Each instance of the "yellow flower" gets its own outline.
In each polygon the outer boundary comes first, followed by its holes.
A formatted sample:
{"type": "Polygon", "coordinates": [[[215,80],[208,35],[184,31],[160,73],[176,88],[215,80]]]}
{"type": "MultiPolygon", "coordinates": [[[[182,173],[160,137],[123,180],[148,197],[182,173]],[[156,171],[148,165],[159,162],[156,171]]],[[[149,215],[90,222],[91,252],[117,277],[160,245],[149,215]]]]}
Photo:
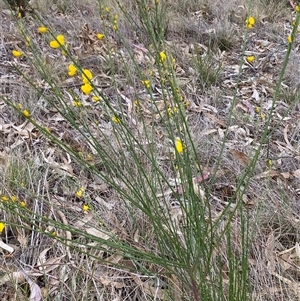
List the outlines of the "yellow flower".
{"type": "Polygon", "coordinates": [[[95,103],[96,102],[100,101],[101,98],[95,95],[93,97],[92,95],[92,99],[95,103]]]}
{"type": "Polygon", "coordinates": [[[79,198],[81,198],[84,192],[85,191],[83,187],[82,187],[76,192],[76,196],[79,198]]]}
{"type": "Polygon", "coordinates": [[[56,49],[60,47],[60,44],[55,40],[50,41],[50,44],[49,44],[51,48],[56,49]]]}
{"type": "Polygon", "coordinates": [[[109,6],[108,8],[106,5],[105,10],[107,13],[110,12],[109,6]]]}
{"type": "Polygon", "coordinates": [[[104,38],[104,34],[98,33],[97,36],[98,39],[101,40],[104,38]]]}
{"type": "Polygon", "coordinates": [[[71,63],[68,67],[68,71],[69,69],[68,74],[69,76],[73,76],[76,75],[77,71],[77,68],[72,64],[71,63]]]}
{"type": "Polygon", "coordinates": [[[26,36],[25,40],[25,44],[26,46],[30,46],[30,42],[31,40],[29,36],[26,36]]]}
{"type": "Polygon", "coordinates": [[[76,107],[81,107],[82,105],[83,104],[79,101],[73,101],[73,105],[76,107]]]}
{"type": "Polygon", "coordinates": [[[14,194],[12,197],[11,195],[11,199],[14,203],[17,199],[17,198],[14,194]]]}
{"type": "Polygon", "coordinates": [[[92,73],[89,69],[83,69],[82,72],[82,81],[84,84],[89,83],[92,79],[93,78],[92,73]]]}
{"type": "Polygon", "coordinates": [[[56,38],[58,42],[62,45],[66,44],[65,43],[65,39],[63,35],[58,35],[56,38]]]}
{"type": "Polygon", "coordinates": [[[115,32],[118,28],[117,24],[113,24],[113,29],[115,32]]]}
{"type": "Polygon", "coordinates": [[[48,28],[44,26],[38,28],[38,32],[42,34],[46,33],[48,30],[48,28]]]}
{"type": "Polygon", "coordinates": [[[31,117],[30,116],[30,114],[28,110],[23,110],[23,115],[27,118],[31,117]]]}
{"type": "Polygon", "coordinates": [[[173,107],[169,107],[167,110],[168,117],[171,117],[172,115],[177,113],[178,112],[178,108],[176,107],[171,108],[173,107]]]}
{"type": "Polygon", "coordinates": [[[20,51],[16,50],[12,50],[12,55],[17,58],[18,58],[23,55],[22,54],[20,51]]]}
{"type": "Polygon", "coordinates": [[[183,149],[183,145],[180,138],[176,137],[175,140],[175,148],[178,153],[182,153],[184,148],[183,149]]]}
{"type": "Polygon", "coordinates": [[[20,204],[21,207],[26,207],[26,205],[25,201],[21,201],[20,204]]]}
{"type": "Polygon", "coordinates": [[[255,58],[255,56],[253,55],[248,56],[246,58],[247,62],[251,63],[254,62],[255,58]]]}
{"type": "Polygon", "coordinates": [[[261,112],[261,108],[259,107],[255,107],[256,114],[257,112],[259,114],[261,112]]]}
{"type": "Polygon", "coordinates": [[[6,195],[2,195],[1,198],[2,201],[8,201],[9,199],[6,195]]]}
{"type": "Polygon", "coordinates": [[[87,83],[81,86],[81,88],[82,92],[86,95],[89,95],[93,89],[93,87],[88,83],[87,83]]]}
{"type": "Polygon", "coordinates": [[[50,47],[54,49],[56,49],[60,47],[65,44],[65,39],[63,35],[59,35],[55,38],[57,39],[55,40],[50,41],[50,47]]]}
{"type": "Polygon", "coordinates": [[[1,222],[0,223],[0,235],[2,233],[5,227],[5,223],[1,222]]]}
{"type": "Polygon", "coordinates": [[[300,11],[300,9],[298,5],[295,6],[295,11],[298,12],[300,11]]]}
{"type": "Polygon", "coordinates": [[[142,83],[147,89],[151,89],[150,88],[151,84],[150,86],[150,81],[148,80],[143,80],[142,83]]]}
{"type": "Polygon", "coordinates": [[[88,205],[86,204],[84,204],[83,207],[83,211],[86,212],[90,209],[88,205]]]}
{"type": "Polygon", "coordinates": [[[287,37],[288,43],[292,43],[293,41],[293,39],[291,35],[290,35],[287,37]]]}
{"type": "Polygon", "coordinates": [[[166,55],[164,51],[161,51],[159,54],[161,64],[162,63],[166,60],[166,55]]]}
{"type": "Polygon", "coordinates": [[[253,16],[249,16],[246,21],[246,27],[249,29],[251,29],[255,23],[255,20],[253,16]]]}
{"type": "Polygon", "coordinates": [[[112,121],[115,123],[120,123],[121,121],[119,117],[118,119],[118,117],[114,115],[112,118],[112,121]]]}
{"type": "Polygon", "coordinates": [[[270,167],[274,164],[273,163],[272,159],[268,159],[267,163],[268,167],[270,167]]]}

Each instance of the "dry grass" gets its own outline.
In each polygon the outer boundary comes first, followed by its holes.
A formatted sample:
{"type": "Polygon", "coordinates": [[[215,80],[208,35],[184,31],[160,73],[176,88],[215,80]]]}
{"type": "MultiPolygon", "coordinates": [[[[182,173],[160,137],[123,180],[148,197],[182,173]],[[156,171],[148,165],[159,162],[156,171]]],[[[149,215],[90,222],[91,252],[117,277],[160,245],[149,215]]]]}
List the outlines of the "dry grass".
{"type": "MultiPolygon", "coordinates": [[[[9,198],[16,197],[16,201],[7,205],[15,214],[1,206],[0,219],[8,224],[1,236],[2,241],[14,249],[13,253],[1,248],[3,263],[0,267],[0,300],[28,300],[36,291],[45,300],[168,300],[168,294],[173,295],[174,300],[192,300],[192,292],[178,278],[157,264],[145,264],[124,254],[114,254],[113,247],[103,245],[84,234],[91,233],[104,239],[116,237],[125,244],[142,252],[149,250],[158,256],[162,251],[154,236],[154,226],[142,210],[132,211],[132,205],[125,202],[115,189],[85,166],[76,161],[0,99],[0,194],[9,198]],[[84,199],[75,195],[80,187],[85,187],[84,199]],[[82,207],[85,202],[91,207],[90,212],[84,212],[82,207]]],[[[245,61],[239,83],[239,63],[247,13],[247,1],[202,1],[178,0],[169,5],[163,24],[167,49],[176,59],[179,90],[187,104],[187,120],[197,153],[197,162],[205,173],[213,173],[225,138],[225,146],[215,178],[204,183],[202,188],[209,188],[210,218],[216,221],[224,209],[233,208],[238,197],[235,193],[241,177],[259,144],[274,95],[274,91],[287,47],[286,39],[291,30],[290,22],[295,13],[287,1],[252,1],[251,11],[258,21],[246,44],[246,55],[255,54],[255,61],[252,65],[245,61]],[[230,126],[226,132],[228,117],[238,82],[237,97],[230,126]]],[[[100,19],[97,1],[45,1],[32,1],[32,5],[42,18],[39,22],[30,11],[22,21],[42,56],[53,79],[60,84],[59,90],[66,102],[70,102],[71,88],[79,92],[80,82],[71,81],[65,76],[69,60],[48,47],[48,38],[36,32],[43,21],[67,38],[69,48],[80,65],[91,70],[96,79],[96,84],[110,101],[110,105],[129,125],[134,137],[145,142],[146,132],[144,127],[133,122],[142,114],[149,128],[153,125],[154,139],[146,148],[148,156],[153,156],[166,179],[173,178],[176,162],[170,153],[172,145],[167,137],[163,119],[167,117],[160,91],[159,73],[151,59],[146,59],[145,50],[150,42],[135,1],[126,0],[122,2],[138,27],[133,29],[112,0],[100,4],[112,8],[111,15],[118,14],[121,37],[105,27],[100,19]],[[161,108],[160,114],[151,114],[153,107],[141,84],[141,76],[147,76],[153,71],[153,85],[157,86],[155,108],[161,108]],[[139,68],[128,65],[130,50],[137,56],[139,68]],[[105,32],[106,42],[97,41],[93,36],[98,32],[105,32]],[[138,98],[140,106],[129,110],[127,100],[133,101],[138,98]]],[[[300,169],[299,104],[289,110],[289,105],[300,98],[295,90],[299,85],[297,73],[299,57],[295,51],[290,60],[280,96],[277,100],[270,127],[270,136],[263,146],[255,169],[243,197],[243,209],[253,230],[249,247],[250,300],[299,300],[299,199],[300,169]]],[[[2,2],[0,39],[0,91],[2,99],[8,97],[31,112],[37,122],[49,128],[52,133],[95,168],[105,174],[109,174],[104,158],[91,153],[91,148],[86,141],[47,101],[56,103],[57,99],[31,64],[31,57],[12,58],[11,49],[26,49],[24,38],[17,25],[17,21],[2,2]],[[24,74],[32,78],[41,89],[39,94],[12,67],[17,63],[24,74]]],[[[142,171],[153,176],[153,184],[158,177],[153,168],[153,163],[144,152],[138,153],[139,167],[120,137],[124,134],[111,122],[111,111],[86,99],[84,112],[78,108],[75,123],[90,124],[92,133],[105,152],[114,159],[116,170],[127,180],[148,187],[139,176],[142,171]],[[112,151],[108,142],[116,146],[112,151]]],[[[237,257],[241,256],[242,237],[240,216],[236,213],[230,225],[231,238],[223,237],[218,249],[213,250],[215,269],[221,273],[224,296],[228,291],[230,261],[228,243],[237,257]]],[[[185,217],[172,194],[163,185],[157,193],[165,193],[163,210],[166,217],[183,224],[185,217]]],[[[222,220],[218,223],[216,236],[226,228],[226,221],[222,220]]],[[[198,172],[196,164],[190,168],[194,173],[198,172]]],[[[154,193],[149,189],[149,203],[154,193]]],[[[208,285],[215,279],[207,279],[208,285]]]]}

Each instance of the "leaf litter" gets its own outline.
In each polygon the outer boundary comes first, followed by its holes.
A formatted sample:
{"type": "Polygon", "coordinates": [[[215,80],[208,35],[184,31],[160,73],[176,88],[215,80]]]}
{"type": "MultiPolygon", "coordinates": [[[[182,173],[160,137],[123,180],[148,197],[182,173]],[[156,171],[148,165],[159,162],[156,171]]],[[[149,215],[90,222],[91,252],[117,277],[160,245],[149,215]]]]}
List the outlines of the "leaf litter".
{"type": "MultiPolygon", "coordinates": [[[[76,234],[69,231],[67,226],[71,225],[76,229],[90,234],[91,239],[86,248],[94,246],[93,237],[109,241],[117,232],[125,238],[131,235],[115,213],[117,201],[113,202],[111,187],[106,183],[97,185],[85,175],[78,172],[75,162],[66,154],[54,148],[31,123],[13,118],[12,114],[2,101],[1,106],[0,133],[3,138],[1,146],[1,169],[6,169],[15,149],[21,149],[25,154],[38,148],[42,160],[52,171],[52,177],[56,174],[64,178],[71,191],[62,195],[49,191],[54,205],[49,209],[67,228],[60,230],[60,234],[68,244],[64,245],[52,240],[53,246],[40,247],[36,265],[25,272],[19,269],[18,265],[8,266],[4,276],[0,277],[0,285],[3,286],[13,279],[17,283],[26,281],[30,287],[29,300],[42,300],[42,289],[32,280],[41,275],[52,278],[51,294],[58,290],[60,281],[67,283],[69,276],[61,278],[60,273],[67,275],[68,261],[74,260],[70,248],[76,234]],[[94,205],[108,223],[115,224],[114,233],[98,228],[99,220],[92,211],[82,217],[80,207],[69,197],[70,205],[66,205],[65,197],[70,195],[76,181],[87,182],[89,195],[102,195],[93,199],[94,205]],[[75,220],[71,211],[76,211],[78,215],[75,220]]],[[[265,117],[270,109],[274,87],[282,60],[284,49],[258,31],[251,36],[252,50],[256,57],[255,63],[243,65],[243,77],[238,90],[238,101],[234,108],[234,117],[229,129],[226,145],[228,156],[224,159],[216,176],[216,184],[209,197],[213,206],[212,210],[216,219],[234,197],[236,188],[236,179],[249,162],[265,125],[265,117]]],[[[275,108],[274,121],[278,126],[264,148],[257,169],[250,185],[250,191],[245,193],[245,203],[250,202],[255,216],[257,207],[265,204],[273,212],[281,211],[279,194],[283,186],[293,206],[287,212],[292,216],[291,221],[285,220],[286,225],[296,224],[300,213],[295,203],[299,197],[300,170],[299,157],[299,129],[295,125],[299,119],[299,112],[293,111],[283,118],[286,111],[285,103],[278,101],[275,108]],[[272,183],[272,189],[264,196],[260,195],[261,188],[272,183]],[[266,164],[267,160],[273,161],[271,167],[266,164]]],[[[219,86],[220,99],[213,99],[213,86],[209,92],[201,94],[194,80],[195,71],[179,65],[176,71],[179,77],[181,87],[189,104],[187,114],[191,126],[200,127],[193,133],[200,149],[199,153],[204,159],[201,163],[207,171],[202,175],[194,174],[193,179],[194,191],[202,198],[206,197],[205,190],[205,182],[210,180],[210,175],[213,170],[209,162],[210,153],[205,153],[205,139],[211,142],[217,150],[224,136],[227,123],[228,104],[231,100],[239,71],[238,58],[240,49],[235,49],[226,53],[218,53],[215,59],[222,59],[222,81],[219,86]],[[199,115],[201,119],[198,125],[199,115]]],[[[283,293],[280,287],[280,282],[286,284],[288,289],[292,290],[298,301],[300,295],[298,277],[300,265],[298,241],[291,246],[289,241],[279,242],[284,234],[277,231],[276,223],[272,224],[270,213],[265,213],[270,220],[267,224],[270,232],[263,235],[267,239],[264,245],[253,247],[258,257],[264,255],[264,262],[266,269],[261,277],[274,277],[278,282],[271,281],[270,293],[283,293]]],[[[132,285],[151,298],[165,300],[167,293],[165,288],[152,279],[143,280],[142,275],[136,275],[125,271],[119,274],[105,267],[104,274],[96,282],[114,291],[115,300],[121,300],[118,296],[120,291],[126,287],[125,280],[128,276],[132,285]]],[[[94,154],[92,145],[85,145],[67,125],[63,117],[58,113],[45,110],[45,114],[39,116],[61,140],[66,140],[75,148],[84,152],[88,150],[94,154]]],[[[87,23],[78,35],[82,43],[75,50],[81,62],[88,62],[99,52],[100,61],[104,62],[108,50],[104,44],[96,40],[87,23]]],[[[138,109],[143,115],[147,124],[159,123],[165,109],[159,86],[155,89],[152,101],[142,89],[139,93],[140,103],[138,109]]],[[[124,102],[124,112],[130,124],[139,127],[137,109],[134,105],[134,96],[130,91],[130,87],[126,86],[123,91],[118,90],[117,94],[124,102]]],[[[6,87],[1,94],[14,96],[24,86],[20,77],[14,74],[14,79],[7,79],[7,75],[0,72],[1,88],[6,87]]],[[[151,68],[153,64],[148,55],[148,51],[143,44],[132,44],[137,63],[151,68]]],[[[111,95],[111,79],[104,68],[98,71],[96,84],[104,94],[111,95]]],[[[127,259],[120,255],[116,256],[109,255],[109,247],[106,254],[102,250],[98,255],[100,259],[106,257],[106,262],[117,263],[127,259]]],[[[0,247],[6,256],[15,252],[15,248],[10,246],[10,240],[0,240],[0,247]]],[[[184,217],[180,208],[170,205],[171,217],[180,222],[184,217]]],[[[180,50],[186,59],[191,58],[191,44],[182,43],[180,50]]],[[[115,50],[115,56],[124,57],[123,51],[112,35],[110,41],[115,50]]],[[[178,179],[169,178],[178,194],[182,194],[185,183],[180,183],[178,179]]],[[[104,113],[96,117],[106,133],[112,130],[106,123],[104,113]]],[[[72,78],[61,83],[69,97],[68,87],[76,87],[76,83],[72,78]]],[[[81,99],[83,106],[93,112],[94,105],[87,97],[81,99]]],[[[22,251],[29,247],[29,241],[19,235],[19,241],[22,251]]],[[[257,288],[257,296],[265,296],[263,287],[259,287],[260,278],[253,281],[257,288]]],[[[174,191],[169,189],[158,192],[158,197],[170,195],[170,200],[174,191]]],[[[0,62],[11,69],[14,63],[9,57],[0,62]]],[[[31,71],[29,65],[23,63],[19,66],[29,75],[31,71]]],[[[45,94],[52,89],[45,83],[39,82],[45,94]]],[[[192,48],[207,49],[200,43],[195,43],[192,48]]],[[[134,238],[135,244],[139,243],[139,233],[135,231],[134,238]]],[[[170,150],[163,144],[163,158],[170,150]]],[[[88,272],[88,268],[78,267],[78,271],[88,272]]],[[[6,16],[6,21],[13,25],[13,21],[6,16]]],[[[16,41],[6,41],[5,47],[16,41]]],[[[288,85],[283,88],[283,93],[287,92],[288,85]]],[[[158,72],[154,69],[154,80],[158,72]]],[[[128,266],[135,264],[129,260],[128,266]]],[[[171,98],[168,105],[172,106],[171,98]]]]}

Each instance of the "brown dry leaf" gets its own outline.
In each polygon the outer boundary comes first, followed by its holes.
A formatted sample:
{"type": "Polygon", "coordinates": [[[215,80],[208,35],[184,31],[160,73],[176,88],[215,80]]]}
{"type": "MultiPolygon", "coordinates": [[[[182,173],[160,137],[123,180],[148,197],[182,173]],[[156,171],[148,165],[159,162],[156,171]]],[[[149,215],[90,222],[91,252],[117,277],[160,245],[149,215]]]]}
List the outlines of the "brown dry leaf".
{"type": "Polygon", "coordinates": [[[37,266],[44,276],[44,274],[46,274],[60,266],[61,260],[67,255],[62,255],[62,256],[54,258],[51,258],[47,260],[43,263],[38,263],[37,266]]]}
{"type": "Polygon", "coordinates": [[[244,153],[240,151],[233,149],[231,149],[229,150],[232,155],[242,164],[245,165],[249,164],[250,160],[250,158],[244,153]]]}
{"type": "Polygon", "coordinates": [[[47,252],[53,247],[49,247],[49,248],[44,249],[40,254],[38,258],[37,263],[39,265],[43,265],[46,261],[46,256],[47,252]]]}
{"type": "Polygon", "coordinates": [[[293,264],[291,251],[294,250],[294,246],[293,248],[288,250],[290,252],[284,252],[282,255],[282,252],[278,254],[278,262],[284,271],[285,271],[293,267],[294,266],[293,264]]]}
{"type": "Polygon", "coordinates": [[[60,159],[65,163],[60,162],[56,162],[53,158],[55,156],[54,151],[50,151],[48,157],[46,158],[44,153],[42,151],[41,153],[44,160],[49,166],[51,168],[58,174],[63,176],[68,175],[69,177],[73,177],[74,173],[73,174],[73,169],[71,164],[72,162],[69,154],[66,154],[67,158],[66,158],[62,156],[61,157],[60,159]]]}
{"type": "Polygon", "coordinates": [[[300,247],[298,242],[296,242],[295,246],[295,250],[297,257],[298,255],[298,261],[300,258],[300,247]]]}
{"type": "Polygon", "coordinates": [[[288,133],[289,125],[288,123],[284,129],[283,133],[284,135],[284,139],[287,145],[287,146],[289,149],[290,150],[294,152],[295,152],[295,150],[293,146],[291,144],[288,139],[288,133]]]}
{"type": "Polygon", "coordinates": [[[4,243],[0,237],[0,248],[4,249],[5,250],[11,254],[14,252],[14,248],[4,243]]]}
{"type": "Polygon", "coordinates": [[[85,230],[88,234],[89,234],[96,237],[100,238],[104,240],[108,240],[111,236],[110,236],[102,231],[93,227],[90,227],[85,230]]]}
{"type": "Polygon", "coordinates": [[[101,283],[105,286],[111,285],[112,286],[115,288],[119,289],[122,288],[126,286],[125,283],[121,282],[117,282],[112,280],[113,279],[108,279],[103,277],[99,277],[101,278],[99,279],[101,283]]]}
{"type": "Polygon", "coordinates": [[[115,264],[119,263],[123,258],[123,256],[121,255],[115,254],[113,255],[112,255],[105,260],[107,262],[115,264]]]}
{"type": "Polygon", "coordinates": [[[265,254],[267,262],[267,268],[270,273],[273,273],[275,270],[275,239],[274,232],[271,232],[269,235],[266,243],[265,254]]]}
{"type": "Polygon", "coordinates": [[[77,220],[75,224],[73,226],[74,228],[79,229],[83,229],[85,225],[91,221],[94,216],[92,211],[90,211],[86,214],[85,214],[83,219],[81,219],[77,220]]]}
{"type": "Polygon", "coordinates": [[[165,300],[169,300],[169,297],[167,293],[166,289],[163,289],[158,286],[154,286],[147,281],[142,281],[136,276],[132,274],[130,274],[132,278],[135,282],[141,289],[142,291],[156,300],[156,299],[165,300]]]}
{"type": "Polygon", "coordinates": [[[30,277],[25,276],[25,277],[27,281],[30,286],[30,296],[29,300],[32,301],[38,301],[42,300],[42,293],[40,287],[29,278],[30,277]]]}
{"type": "Polygon", "coordinates": [[[139,237],[140,237],[139,233],[139,229],[137,229],[134,234],[134,241],[137,242],[139,241],[139,237]]]}
{"type": "Polygon", "coordinates": [[[134,109],[133,105],[133,101],[127,97],[118,90],[117,91],[118,93],[121,98],[126,102],[127,108],[127,115],[130,120],[131,121],[133,125],[137,125],[137,121],[134,119],[133,115],[134,109]]]}
{"type": "Polygon", "coordinates": [[[23,248],[27,246],[28,244],[28,237],[25,236],[20,229],[16,228],[17,234],[17,239],[20,244],[21,247],[23,248]]]}
{"type": "MultiPolygon", "coordinates": [[[[193,181],[193,186],[195,193],[201,197],[201,198],[205,197],[205,195],[204,191],[200,189],[199,184],[209,179],[210,173],[204,173],[203,176],[200,174],[192,179],[193,181]]],[[[180,185],[177,192],[181,195],[183,192],[183,187],[184,186],[180,185]]],[[[181,180],[177,181],[178,182],[181,180]]]]}
{"type": "Polygon", "coordinates": [[[25,282],[25,277],[23,272],[17,271],[19,272],[14,272],[5,274],[5,275],[0,278],[0,284],[1,286],[7,283],[8,282],[12,283],[16,282],[17,283],[21,283],[25,282]]]}
{"type": "Polygon", "coordinates": [[[30,123],[27,121],[24,122],[24,123],[19,126],[14,126],[13,124],[12,129],[13,127],[16,131],[14,132],[22,136],[27,139],[30,138],[30,134],[35,127],[32,123],[30,123]]]}

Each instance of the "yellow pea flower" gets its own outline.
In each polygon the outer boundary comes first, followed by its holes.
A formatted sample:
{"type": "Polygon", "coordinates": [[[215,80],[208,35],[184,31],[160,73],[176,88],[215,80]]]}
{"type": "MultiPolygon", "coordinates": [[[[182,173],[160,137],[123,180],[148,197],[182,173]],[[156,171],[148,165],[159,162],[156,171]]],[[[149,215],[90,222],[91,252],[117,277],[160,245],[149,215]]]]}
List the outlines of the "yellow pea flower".
{"type": "Polygon", "coordinates": [[[51,48],[56,49],[57,49],[61,46],[60,45],[56,40],[54,40],[50,41],[50,44],[49,44],[51,48]]]}
{"type": "Polygon", "coordinates": [[[151,85],[150,86],[150,81],[148,80],[143,80],[142,83],[147,89],[150,89],[151,85]]]}
{"type": "Polygon", "coordinates": [[[65,39],[63,35],[58,35],[56,38],[61,45],[64,45],[65,43],[65,39]]]}
{"type": "Polygon", "coordinates": [[[249,16],[246,20],[246,27],[249,29],[251,29],[255,23],[255,20],[253,16],[249,16]]]}
{"type": "Polygon", "coordinates": [[[98,39],[101,40],[104,38],[104,34],[100,33],[98,33],[97,36],[98,39]]]}
{"type": "Polygon", "coordinates": [[[184,148],[183,149],[183,145],[180,138],[178,137],[176,137],[175,140],[175,148],[176,150],[179,154],[183,152],[184,148]]]}
{"type": "Polygon", "coordinates": [[[255,56],[253,55],[249,56],[246,57],[247,62],[251,63],[254,62],[255,58],[255,56]]]}
{"type": "Polygon", "coordinates": [[[73,105],[76,107],[81,107],[82,105],[83,104],[79,101],[73,101],[73,105]]]}
{"type": "Polygon", "coordinates": [[[84,192],[85,191],[83,187],[82,187],[76,192],[76,196],[79,198],[81,198],[84,192]]]}
{"type": "Polygon", "coordinates": [[[17,58],[18,58],[23,55],[22,54],[20,51],[16,50],[12,50],[12,55],[17,58]]]}
{"type": "Polygon", "coordinates": [[[89,83],[85,83],[85,84],[81,86],[81,90],[85,95],[89,95],[93,89],[93,88],[89,83]]]}
{"type": "Polygon", "coordinates": [[[287,37],[288,43],[292,43],[293,41],[293,39],[291,35],[290,35],[287,37]]]}
{"type": "Polygon", "coordinates": [[[20,204],[21,207],[26,207],[26,205],[25,201],[21,201],[20,204]]]}
{"type": "Polygon", "coordinates": [[[161,51],[159,54],[161,64],[162,63],[166,60],[166,55],[164,51],[161,51]]]}
{"type": "Polygon", "coordinates": [[[1,222],[0,223],[0,235],[2,233],[5,227],[5,223],[1,222]]]}
{"type": "Polygon", "coordinates": [[[55,40],[50,41],[50,47],[54,49],[56,49],[62,46],[63,45],[65,45],[65,39],[63,35],[59,35],[55,38],[57,39],[55,40]]]}
{"type": "Polygon", "coordinates": [[[6,195],[2,195],[1,198],[2,201],[8,201],[9,199],[6,195]]]}
{"type": "Polygon", "coordinates": [[[48,30],[48,28],[44,26],[42,26],[38,28],[38,32],[42,34],[46,33],[48,30]]]}
{"type": "Polygon", "coordinates": [[[30,42],[31,40],[29,36],[26,36],[25,40],[25,44],[26,46],[30,46],[30,42]]]}
{"type": "Polygon", "coordinates": [[[68,67],[68,71],[69,69],[68,74],[68,75],[72,77],[72,76],[76,75],[77,71],[76,65],[75,67],[73,64],[70,64],[68,67]]]}
{"type": "Polygon", "coordinates": [[[91,79],[92,81],[93,76],[91,71],[88,69],[83,69],[82,72],[82,81],[85,85],[86,84],[90,82],[91,79]]]}
{"type": "Polygon", "coordinates": [[[86,212],[90,209],[88,205],[86,204],[84,204],[83,207],[83,211],[86,212]]]}
{"type": "Polygon", "coordinates": [[[101,98],[95,95],[93,97],[92,95],[92,99],[95,103],[96,102],[100,101],[101,98]]]}
{"type": "Polygon", "coordinates": [[[30,116],[30,112],[27,110],[23,110],[23,115],[27,118],[31,117],[30,116]]]}
{"type": "Polygon", "coordinates": [[[118,117],[114,115],[112,118],[112,121],[115,123],[120,123],[121,121],[119,117],[118,119],[118,117]]]}

